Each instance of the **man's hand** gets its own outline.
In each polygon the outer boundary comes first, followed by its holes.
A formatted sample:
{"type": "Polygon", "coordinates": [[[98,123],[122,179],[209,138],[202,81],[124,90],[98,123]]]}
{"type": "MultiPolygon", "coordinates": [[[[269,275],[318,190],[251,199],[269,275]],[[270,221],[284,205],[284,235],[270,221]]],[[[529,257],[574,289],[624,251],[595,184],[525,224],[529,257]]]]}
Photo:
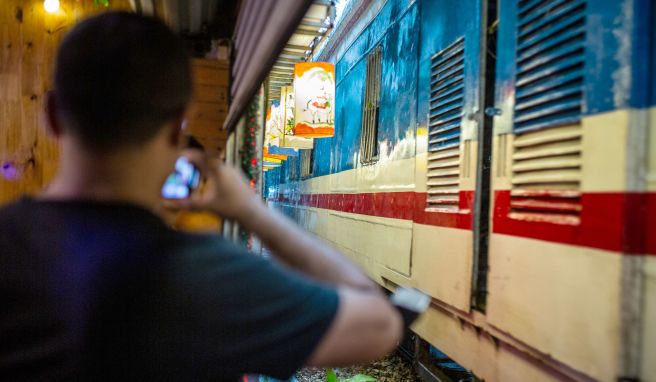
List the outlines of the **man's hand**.
{"type": "Polygon", "coordinates": [[[193,191],[190,198],[178,200],[164,200],[165,206],[172,209],[203,210],[212,212],[229,219],[233,219],[241,223],[255,210],[262,205],[258,197],[248,185],[245,178],[238,169],[217,162],[209,161],[205,155],[197,151],[187,151],[182,154],[199,169],[204,179],[199,189],[193,191]]]}

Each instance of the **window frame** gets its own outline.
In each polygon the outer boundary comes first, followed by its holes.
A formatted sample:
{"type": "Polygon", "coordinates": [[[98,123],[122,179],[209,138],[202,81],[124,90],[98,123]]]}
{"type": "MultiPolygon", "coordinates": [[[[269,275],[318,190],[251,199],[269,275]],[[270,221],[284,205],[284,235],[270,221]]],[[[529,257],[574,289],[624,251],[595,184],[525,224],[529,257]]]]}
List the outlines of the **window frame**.
{"type": "Polygon", "coordinates": [[[378,137],[379,125],[380,103],[382,68],[382,47],[378,44],[367,56],[365,80],[365,90],[363,95],[361,132],[360,143],[360,163],[363,165],[369,165],[378,162],[379,158],[378,137]]]}

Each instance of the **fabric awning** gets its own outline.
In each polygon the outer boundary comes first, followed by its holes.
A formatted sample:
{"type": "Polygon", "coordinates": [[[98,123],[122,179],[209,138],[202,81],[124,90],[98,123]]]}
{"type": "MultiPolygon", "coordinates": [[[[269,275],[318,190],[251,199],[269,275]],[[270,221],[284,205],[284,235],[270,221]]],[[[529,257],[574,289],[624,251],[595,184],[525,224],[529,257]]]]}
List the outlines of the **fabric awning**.
{"type": "Polygon", "coordinates": [[[231,70],[232,75],[230,92],[231,102],[227,117],[224,124],[224,129],[232,130],[261,85],[289,39],[296,29],[311,4],[313,0],[242,0],[235,30],[233,63],[231,70]]]}

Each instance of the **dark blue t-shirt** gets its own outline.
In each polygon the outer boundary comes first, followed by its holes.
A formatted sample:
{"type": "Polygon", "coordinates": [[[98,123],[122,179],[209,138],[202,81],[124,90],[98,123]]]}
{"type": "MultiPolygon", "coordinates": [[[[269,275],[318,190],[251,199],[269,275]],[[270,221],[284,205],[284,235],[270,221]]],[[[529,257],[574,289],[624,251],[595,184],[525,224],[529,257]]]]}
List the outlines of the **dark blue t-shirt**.
{"type": "Polygon", "coordinates": [[[84,201],[36,201],[27,199],[0,209],[0,380],[108,380],[235,381],[242,373],[258,373],[286,379],[304,363],[332,322],[338,308],[338,297],[335,290],[245,251],[215,235],[194,235],[172,231],[157,217],[146,210],[127,204],[84,201]]]}

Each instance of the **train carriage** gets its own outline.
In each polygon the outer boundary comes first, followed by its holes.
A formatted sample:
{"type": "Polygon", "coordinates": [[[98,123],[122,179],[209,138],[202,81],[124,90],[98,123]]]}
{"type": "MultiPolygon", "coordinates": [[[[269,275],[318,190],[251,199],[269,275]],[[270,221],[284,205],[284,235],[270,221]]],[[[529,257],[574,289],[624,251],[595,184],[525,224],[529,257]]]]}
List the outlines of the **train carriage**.
{"type": "Polygon", "coordinates": [[[422,289],[434,298],[430,310],[413,328],[418,335],[487,381],[618,380],[656,381],[656,123],[656,5],[650,0],[595,1],[591,0],[392,0],[371,2],[355,0],[317,58],[336,65],[336,136],[314,140],[314,147],[265,174],[265,194],[271,203],[360,263],[383,286],[409,285],[422,289]]]}

